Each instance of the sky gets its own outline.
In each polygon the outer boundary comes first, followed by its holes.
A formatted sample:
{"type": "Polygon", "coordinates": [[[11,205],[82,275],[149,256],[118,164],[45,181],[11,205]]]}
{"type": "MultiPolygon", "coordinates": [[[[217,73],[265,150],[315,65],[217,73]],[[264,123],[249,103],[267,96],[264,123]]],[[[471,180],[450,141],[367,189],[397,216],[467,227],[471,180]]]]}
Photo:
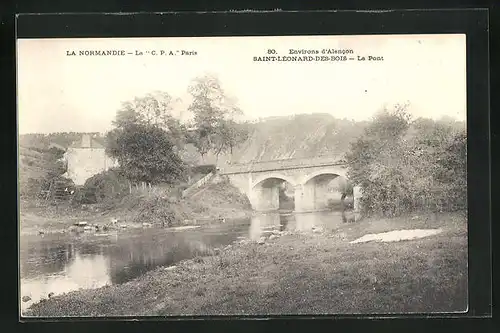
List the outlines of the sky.
{"type": "Polygon", "coordinates": [[[409,112],[415,117],[439,118],[445,115],[466,121],[466,62],[465,35],[387,35],[351,36],[232,37],[101,39],[18,39],[17,63],[18,89],[18,133],[85,132],[104,132],[112,128],[112,122],[122,102],[156,91],[164,91],[182,100],[176,112],[184,110],[189,103],[188,85],[195,77],[210,73],[218,77],[226,94],[234,98],[247,119],[308,113],[331,113],[334,117],[366,121],[385,105],[410,102],[409,112]],[[265,56],[269,49],[276,50],[276,55],[289,56],[290,49],[318,50],[320,54],[311,54],[320,57],[322,49],[351,49],[353,61],[309,61],[287,62],[253,61],[254,57],[265,56]],[[134,54],[122,56],[79,56],[79,50],[123,50],[134,54]],[[381,61],[357,61],[358,57],[384,57],[381,61]],[[158,55],[162,51],[180,51],[178,56],[158,55]],[[196,52],[196,55],[180,55],[181,50],[196,52]],[[157,55],[147,54],[151,50],[156,50],[157,55]],[[144,52],[142,56],[135,55],[136,51],[144,52]],[[77,56],[68,56],[74,50],[77,56]]]}

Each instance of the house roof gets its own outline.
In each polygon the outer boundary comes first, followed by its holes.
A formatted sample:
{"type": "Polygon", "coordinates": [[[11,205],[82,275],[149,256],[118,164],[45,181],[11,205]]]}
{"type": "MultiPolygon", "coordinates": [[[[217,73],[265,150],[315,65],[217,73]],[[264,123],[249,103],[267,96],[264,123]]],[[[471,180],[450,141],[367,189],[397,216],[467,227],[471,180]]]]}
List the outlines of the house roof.
{"type": "Polygon", "coordinates": [[[105,149],[105,142],[103,138],[97,137],[92,137],[91,135],[90,139],[84,137],[87,135],[82,135],[82,137],[78,140],[74,142],[70,145],[70,148],[96,148],[105,149]]]}

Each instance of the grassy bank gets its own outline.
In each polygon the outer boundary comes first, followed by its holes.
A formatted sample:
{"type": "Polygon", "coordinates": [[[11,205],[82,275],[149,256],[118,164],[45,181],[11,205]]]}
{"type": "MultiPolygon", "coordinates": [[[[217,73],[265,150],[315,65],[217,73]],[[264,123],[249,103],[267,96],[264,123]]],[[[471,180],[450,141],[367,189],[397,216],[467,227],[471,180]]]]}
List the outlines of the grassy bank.
{"type": "Polygon", "coordinates": [[[345,224],[332,233],[285,233],[262,244],[246,241],[230,246],[219,253],[182,262],[172,269],[160,268],[122,285],[109,286],[94,290],[78,291],[55,297],[32,306],[27,314],[31,316],[110,316],[133,315],[223,315],[365,313],[452,311],[465,311],[467,295],[467,247],[466,224],[464,218],[456,214],[380,220],[367,220],[353,224],[345,224]],[[348,244],[364,234],[410,228],[442,228],[442,233],[428,238],[390,243],[370,243],[348,244]]]}
{"type": "Polygon", "coordinates": [[[75,207],[68,204],[63,204],[58,207],[50,205],[42,201],[37,206],[34,202],[22,201],[20,206],[21,228],[21,234],[37,233],[42,230],[47,233],[52,232],[64,232],[76,222],[84,221],[97,226],[112,228],[117,228],[121,226],[134,227],[141,227],[143,223],[171,227],[185,225],[201,225],[211,220],[224,218],[228,219],[249,217],[252,212],[247,198],[227,182],[206,185],[197,195],[189,198],[181,199],[166,192],[140,193],[129,195],[119,200],[92,205],[83,205],[75,207]],[[116,225],[109,224],[112,219],[118,220],[116,225]]]}

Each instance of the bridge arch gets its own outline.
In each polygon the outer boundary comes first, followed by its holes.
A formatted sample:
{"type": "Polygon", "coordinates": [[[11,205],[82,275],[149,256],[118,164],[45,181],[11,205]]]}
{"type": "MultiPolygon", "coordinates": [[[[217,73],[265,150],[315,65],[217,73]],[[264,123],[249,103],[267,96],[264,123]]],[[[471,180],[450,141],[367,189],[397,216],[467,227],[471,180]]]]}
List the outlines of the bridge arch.
{"type": "Polygon", "coordinates": [[[294,208],[294,201],[284,201],[280,187],[281,182],[277,183],[271,183],[269,187],[265,185],[265,181],[277,180],[285,182],[292,186],[294,191],[297,184],[296,180],[292,177],[279,173],[269,173],[259,177],[252,182],[248,195],[253,208],[258,211],[276,210],[280,208],[281,204],[285,204],[285,207],[292,204],[291,208],[294,208]]]}
{"type": "Polygon", "coordinates": [[[332,168],[320,168],[307,174],[301,178],[300,182],[301,192],[297,206],[299,210],[306,211],[312,211],[324,209],[330,209],[329,207],[340,206],[342,201],[341,193],[337,191],[331,192],[328,188],[328,184],[335,179],[338,179],[342,182],[347,182],[346,171],[341,168],[334,167],[332,168]]]}
{"type": "Polygon", "coordinates": [[[252,184],[250,189],[251,191],[255,189],[255,188],[258,184],[263,182],[268,179],[278,179],[283,180],[289,183],[293,186],[295,187],[297,185],[297,181],[293,178],[289,176],[284,175],[280,173],[267,173],[255,179],[252,184]]]}
{"type": "Polygon", "coordinates": [[[319,176],[326,175],[339,176],[344,178],[347,180],[346,172],[345,170],[337,169],[326,169],[322,170],[318,170],[308,174],[302,178],[300,184],[304,185],[306,184],[315,178],[319,176]]]}

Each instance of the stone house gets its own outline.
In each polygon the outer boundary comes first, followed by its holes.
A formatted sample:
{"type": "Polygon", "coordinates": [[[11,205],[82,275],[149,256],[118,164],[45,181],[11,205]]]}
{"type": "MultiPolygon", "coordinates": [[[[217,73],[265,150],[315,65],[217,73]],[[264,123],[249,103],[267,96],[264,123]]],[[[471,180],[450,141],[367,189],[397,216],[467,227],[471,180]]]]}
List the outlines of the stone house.
{"type": "Polygon", "coordinates": [[[67,170],[64,176],[72,180],[77,185],[83,185],[87,179],[99,173],[107,170],[118,165],[116,161],[110,157],[106,155],[105,148],[105,141],[100,137],[95,135],[83,134],[80,140],[78,140],[68,147],[63,158],[67,166],[67,170]]]}

